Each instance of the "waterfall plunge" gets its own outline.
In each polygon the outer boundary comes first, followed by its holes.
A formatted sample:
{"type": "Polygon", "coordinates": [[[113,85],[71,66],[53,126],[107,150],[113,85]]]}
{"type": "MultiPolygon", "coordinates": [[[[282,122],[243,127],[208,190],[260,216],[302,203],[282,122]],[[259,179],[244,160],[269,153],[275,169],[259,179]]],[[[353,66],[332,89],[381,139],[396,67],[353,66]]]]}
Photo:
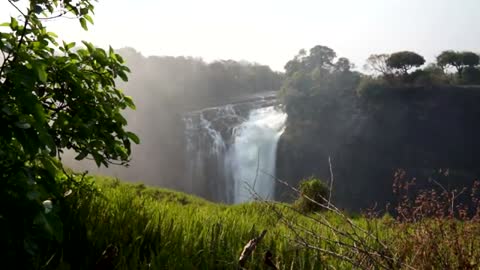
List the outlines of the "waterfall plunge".
{"type": "Polygon", "coordinates": [[[239,203],[249,200],[253,189],[255,193],[263,198],[272,198],[275,184],[275,169],[277,142],[284,129],[286,114],[277,110],[272,106],[256,109],[251,111],[248,119],[235,129],[233,144],[227,154],[227,161],[231,169],[234,186],[234,190],[233,203],[239,203]]]}
{"type": "Polygon", "coordinates": [[[278,140],[284,129],[286,114],[274,107],[271,101],[259,100],[261,101],[206,109],[190,113],[185,117],[186,129],[186,135],[187,179],[189,183],[187,191],[216,201],[221,201],[229,203],[238,203],[250,200],[252,196],[250,188],[254,188],[255,192],[263,198],[273,198],[275,180],[274,182],[276,155],[276,151],[278,140]]]}

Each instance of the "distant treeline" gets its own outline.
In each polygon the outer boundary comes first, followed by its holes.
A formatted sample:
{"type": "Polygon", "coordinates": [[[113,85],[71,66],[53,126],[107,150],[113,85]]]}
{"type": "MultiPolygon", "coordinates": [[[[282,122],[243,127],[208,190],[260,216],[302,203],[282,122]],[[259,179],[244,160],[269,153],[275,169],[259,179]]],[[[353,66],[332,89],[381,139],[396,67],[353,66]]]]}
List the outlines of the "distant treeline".
{"type": "Polygon", "coordinates": [[[303,49],[291,60],[285,66],[285,79],[281,91],[284,105],[290,118],[298,117],[307,120],[319,115],[331,112],[332,106],[339,106],[340,104],[336,97],[343,96],[342,106],[347,107],[351,105],[345,104],[345,99],[357,97],[355,96],[370,97],[390,95],[395,89],[428,88],[453,85],[462,86],[480,85],[480,56],[474,52],[466,51],[456,51],[450,50],[444,51],[437,56],[435,62],[424,66],[426,62],[423,56],[411,51],[401,51],[390,54],[373,54],[367,59],[364,68],[370,73],[364,74],[354,70],[354,65],[346,58],[342,57],[338,58],[334,50],[326,46],[318,45],[307,51],[303,49]]]}
{"type": "MultiPolygon", "coordinates": [[[[195,108],[201,108],[210,104],[217,105],[231,98],[266,91],[279,90],[282,83],[283,75],[279,72],[272,71],[269,66],[242,61],[222,60],[207,63],[200,58],[189,57],[155,56],[146,57],[131,48],[124,48],[117,51],[125,57],[128,65],[133,72],[128,87],[129,91],[134,90],[133,95],[139,91],[151,91],[144,97],[140,96],[139,98],[153,99],[157,102],[174,104],[188,109],[195,108]]],[[[143,100],[135,99],[141,108],[143,100]]]]}
{"type": "Polygon", "coordinates": [[[457,51],[447,50],[438,55],[435,62],[429,64],[422,68],[425,63],[424,57],[414,52],[408,51],[402,51],[391,54],[373,54],[367,60],[365,68],[373,73],[373,75],[365,77],[358,87],[358,94],[371,97],[381,94],[385,94],[384,90],[389,88],[420,87],[427,87],[451,85],[480,85],[480,70],[479,66],[480,58],[478,54],[468,51],[457,51]]]}

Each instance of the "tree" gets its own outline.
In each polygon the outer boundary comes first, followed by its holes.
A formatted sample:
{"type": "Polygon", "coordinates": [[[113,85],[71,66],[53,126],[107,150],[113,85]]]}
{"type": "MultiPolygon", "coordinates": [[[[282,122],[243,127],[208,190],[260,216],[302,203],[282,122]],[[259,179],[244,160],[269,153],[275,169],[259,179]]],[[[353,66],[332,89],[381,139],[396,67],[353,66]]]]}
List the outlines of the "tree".
{"type": "Polygon", "coordinates": [[[119,164],[126,165],[129,161],[131,142],[139,143],[137,135],[125,130],[127,123],[120,111],[128,107],[135,108],[131,98],[125,95],[116,86],[115,79],[120,78],[126,82],[129,70],[123,63],[123,59],[110,48],[106,51],[83,41],[83,48],[74,51],[75,43],[60,42],[55,34],[47,31],[42,22],[46,19],[70,14],[77,17],[82,27],[87,31],[87,23],[93,23],[91,16],[94,8],[89,0],[72,1],[68,0],[31,0],[25,5],[16,5],[18,1],[9,1],[13,9],[19,12],[19,19],[11,17],[10,22],[1,24],[0,49],[3,60],[0,69],[0,178],[0,226],[2,242],[0,249],[8,250],[3,261],[16,260],[17,268],[33,268],[30,260],[23,260],[41,251],[43,240],[53,240],[60,242],[62,238],[61,222],[53,210],[58,209],[67,187],[73,188],[80,181],[73,181],[74,175],[66,172],[59,161],[65,148],[78,152],[76,159],[80,160],[90,157],[99,165],[119,164]]]}
{"type": "Polygon", "coordinates": [[[437,64],[444,69],[448,67],[449,66],[455,67],[458,71],[462,64],[458,53],[454,51],[450,50],[446,51],[444,51],[439,55],[437,57],[437,64]]]}
{"type": "Polygon", "coordinates": [[[467,67],[474,67],[479,65],[480,58],[479,55],[476,54],[472,52],[468,52],[462,52],[461,55],[462,64],[467,67]]]}
{"type": "Polygon", "coordinates": [[[392,72],[391,68],[387,65],[387,61],[390,56],[389,54],[372,54],[367,58],[366,63],[364,67],[366,70],[378,73],[383,75],[384,76],[391,74],[392,72]]]}
{"type": "Polygon", "coordinates": [[[326,46],[318,45],[310,49],[310,54],[307,60],[308,67],[312,70],[317,67],[322,68],[329,68],[333,66],[333,61],[336,57],[336,54],[334,50],[326,46]]]}
{"type": "Polygon", "coordinates": [[[450,67],[454,67],[457,71],[459,78],[462,78],[462,74],[464,69],[468,67],[472,68],[478,65],[480,61],[480,57],[476,54],[472,52],[467,51],[463,52],[459,52],[448,50],[443,52],[437,56],[437,64],[444,69],[450,67]]]}
{"type": "Polygon", "coordinates": [[[334,65],[335,70],[341,72],[348,72],[355,67],[353,63],[351,63],[349,59],[344,57],[340,57],[336,62],[334,65]]]}
{"type": "Polygon", "coordinates": [[[400,70],[404,75],[407,75],[409,70],[415,67],[419,67],[423,65],[425,63],[425,59],[420,55],[414,52],[408,51],[400,51],[402,52],[397,52],[392,54],[387,60],[386,63],[389,68],[400,70]]]}
{"type": "Polygon", "coordinates": [[[307,50],[301,49],[297,55],[285,65],[286,75],[290,76],[299,71],[306,71],[310,72],[316,69],[325,69],[323,70],[332,69],[334,66],[333,60],[337,57],[335,51],[327,46],[318,45],[312,48],[307,55],[307,50]]]}
{"type": "Polygon", "coordinates": [[[336,59],[336,52],[327,46],[317,45],[307,52],[303,49],[291,60],[285,65],[286,73],[284,82],[281,90],[284,108],[289,115],[289,119],[297,118],[312,119],[321,116],[324,111],[341,99],[344,94],[354,89],[360,78],[360,74],[352,71],[353,65],[348,59],[343,57],[336,59]]]}

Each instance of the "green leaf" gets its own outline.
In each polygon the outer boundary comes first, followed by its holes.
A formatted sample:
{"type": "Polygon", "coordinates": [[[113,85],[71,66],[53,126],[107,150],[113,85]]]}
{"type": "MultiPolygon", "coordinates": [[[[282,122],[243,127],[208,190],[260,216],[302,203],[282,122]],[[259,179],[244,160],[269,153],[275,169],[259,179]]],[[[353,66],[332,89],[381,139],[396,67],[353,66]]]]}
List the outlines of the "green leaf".
{"type": "Polygon", "coordinates": [[[117,59],[116,56],[114,49],[110,46],[109,47],[109,57],[115,60],[117,59]]]}
{"type": "Polygon", "coordinates": [[[12,30],[14,30],[18,29],[18,22],[15,18],[11,17],[11,19],[10,26],[12,30]]]}
{"type": "MultiPolygon", "coordinates": [[[[92,43],[86,41],[82,41],[83,44],[87,47],[88,53],[92,53],[95,49],[92,43]]],[[[77,51],[80,52],[80,51],[81,50],[77,51]]]]}
{"type": "Polygon", "coordinates": [[[59,169],[55,163],[54,161],[53,163],[52,157],[43,155],[40,157],[40,161],[45,169],[49,172],[49,174],[53,177],[56,175],[59,170],[59,169]]]}
{"type": "Polygon", "coordinates": [[[34,64],[33,67],[35,71],[37,74],[38,78],[41,82],[46,83],[47,81],[47,75],[48,77],[46,70],[46,66],[42,64],[34,64]]]}
{"type": "Polygon", "coordinates": [[[66,47],[68,50],[74,48],[76,44],[75,42],[71,42],[71,43],[66,44],[66,47]]]}
{"type": "Polygon", "coordinates": [[[79,20],[82,27],[86,32],[88,29],[87,24],[87,20],[86,22],[85,18],[81,17],[79,20]]]}
{"type": "Polygon", "coordinates": [[[47,32],[47,36],[48,34],[49,36],[54,38],[58,38],[58,35],[56,33],[52,32],[47,32]]]}
{"type": "Polygon", "coordinates": [[[21,121],[17,121],[16,123],[15,121],[15,126],[19,127],[18,128],[24,129],[28,129],[32,126],[29,123],[21,121]]]}
{"type": "Polygon", "coordinates": [[[82,160],[89,154],[86,152],[82,152],[74,158],[77,160],[82,160]]]}
{"type": "Polygon", "coordinates": [[[131,96],[126,96],[124,97],[125,103],[126,105],[133,110],[137,109],[136,108],[136,107],[131,96]]]}
{"type": "Polygon", "coordinates": [[[2,23],[1,22],[0,27],[6,27],[10,26],[10,23],[2,23]]]}
{"type": "Polygon", "coordinates": [[[131,139],[134,143],[139,144],[140,142],[140,141],[139,137],[135,134],[131,132],[127,131],[126,133],[127,137],[131,139]]]}
{"type": "Polygon", "coordinates": [[[105,164],[104,162],[104,158],[100,155],[96,153],[93,153],[92,155],[94,159],[97,166],[97,167],[101,167],[100,166],[102,163],[105,164]]]}
{"type": "Polygon", "coordinates": [[[37,4],[36,6],[35,4],[34,10],[36,14],[38,14],[42,13],[43,10],[42,6],[41,6],[37,4]]]}
{"type": "Polygon", "coordinates": [[[94,24],[93,20],[89,15],[85,14],[83,17],[89,22],[93,25],[94,24]]]}
{"type": "Polygon", "coordinates": [[[118,75],[123,81],[127,82],[128,80],[128,78],[125,72],[124,71],[120,71],[119,70],[118,75]]]}

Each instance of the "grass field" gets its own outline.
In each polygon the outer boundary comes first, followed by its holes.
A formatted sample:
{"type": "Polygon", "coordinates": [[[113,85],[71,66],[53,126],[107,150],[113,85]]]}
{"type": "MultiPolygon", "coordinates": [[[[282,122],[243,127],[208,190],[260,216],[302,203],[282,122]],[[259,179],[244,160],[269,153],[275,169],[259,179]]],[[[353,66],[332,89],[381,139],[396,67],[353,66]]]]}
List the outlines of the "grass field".
{"type": "MultiPolygon", "coordinates": [[[[267,203],[254,202],[231,206],[213,203],[182,193],[164,189],[146,187],[141,184],[127,184],[113,179],[97,177],[95,183],[100,192],[96,195],[76,198],[72,197],[71,202],[75,207],[74,211],[70,211],[66,224],[71,232],[68,239],[64,239],[63,252],[64,260],[73,265],[83,265],[88,268],[102,260],[101,254],[110,246],[119,252],[111,261],[117,269],[238,269],[237,261],[244,245],[263,230],[267,229],[267,234],[248,263],[248,269],[267,269],[263,262],[264,253],[268,250],[273,253],[276,265],[281,269],[319,269],[326,263],[347,267],[346,263],[323,256],[312,250],[307,250],[297,245],[293,245],[290,239],[294,237],[291,231],[279,218],[267,203]]],[[[315,226],[314,222],[285,208],[278,204],[276,209],[282,209],[282,213],[311,228],[315,226]]],[[[329,221],[336,222],[331,217],[329,221]]]]}
{"type": "MultiPolygon", "coordinates": [[[[238,269],[238,258],[245,244],[263,230],[267,230],[267,234],[246,264],[245,269],[271,269],[264,263],[264,253],[270,251],[273,255],[272,260],[279,269],[375,269],[382,268],[427,269],[422,267],[414,268],[417,260],[428,257],[417,252],[436,252],[431,246],[433,240],[440,247],[454,252],[453,245],[443,238],[433,239],[426,242],[416,241],[431,236],[420,234],[428,227],[417,225],[391,225],[395,222],[389,217],[370,219],[360,217],[351,219],[338,213],[326,212],[305,215],[297,213],[287,204],[253,202],[237,205],[216,204],[190,195],[165,189],[147,187],[141,184],[130,184],[103,177],[96,177],[94,186],[98,191],[73,194],[66,199],[70,209],[64,212],[64,238],[61,246],[51,259],[62,269],[238,269]],[[388,248],[381,247],[386,243],[388,248]]],[[[479,246],[475,232],[479,227],[475,225],[471,235],[466,235],[464,231],[456,231],[467,238],[474,236],[475,240],[472,250],[479,246]]],[[[453,256],[450,269],[462,269],[459,260],[453,256]]],[[[471,256],[473,266],[479,256],[471,256]]],[[[436,224],[433,230],[441,228],[436,224]]]]}

